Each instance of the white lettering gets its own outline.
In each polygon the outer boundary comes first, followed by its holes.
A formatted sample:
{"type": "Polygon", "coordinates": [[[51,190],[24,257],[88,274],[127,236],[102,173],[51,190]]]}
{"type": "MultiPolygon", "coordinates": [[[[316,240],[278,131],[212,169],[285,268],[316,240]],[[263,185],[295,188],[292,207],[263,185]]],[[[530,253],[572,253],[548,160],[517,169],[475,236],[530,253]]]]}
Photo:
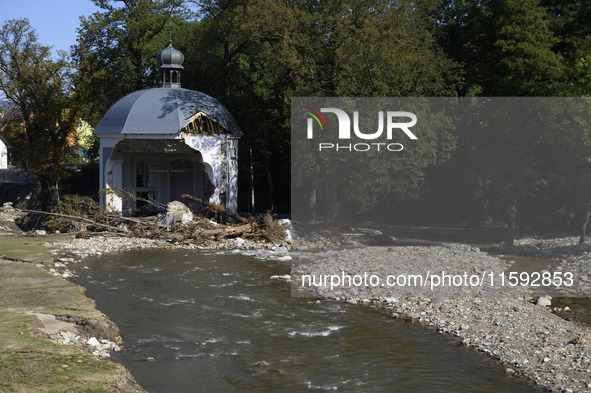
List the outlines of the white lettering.
{"type": "Polygon", "coordinates": [[[358,123],[358,113],[356,110],[353,114],[354,116],[354,120],[353,125],[354,127],[354,131],[357,136],[362,139],[375,139],[377,138],[382,134],[383,130],[383,113],[381,110],[378,114],[378,131],[372,134],[364,134],[359,130],[358,123]]]}
{"type": "Polygon", "coordinates": [[[392,139],[392,130],[395,128],[399,128],[406,133],[407,136],[411,139],[418,139],[408,128],[414,126],[417,122],[417,117],[413,113],[407,112],[387,112],[387,139],[392,139]],[[396,117],[408,117],[412,119],[411,122],[405,123],[394,123],[392,119],[396,117]]]}

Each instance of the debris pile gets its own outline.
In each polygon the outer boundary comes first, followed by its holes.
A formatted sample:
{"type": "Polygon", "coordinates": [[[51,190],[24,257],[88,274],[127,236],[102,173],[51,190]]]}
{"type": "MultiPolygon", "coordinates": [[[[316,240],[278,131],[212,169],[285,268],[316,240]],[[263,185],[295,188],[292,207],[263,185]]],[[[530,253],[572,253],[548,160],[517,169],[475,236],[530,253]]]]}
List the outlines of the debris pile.
{"type": "MultiPolygon", "coordinates": [[[[181,243],[199,245],[230,240],[239,248],[245,242],[283,243],[287,244],[291,243],[292,228],[289,220],[276,221],[269,213],[258,217],[237,215],[228,211],[222,206],[210,203],[189,195],[182,195],[185,199],[201,207],[198,214],[180,201],[172,201],[167,206],[154,201],[143,201],[150,203],[163,212],[155,215],[133,216],[126,217],[117,212],[102,212],[97,202],[88,197],[66,196],[51,212],[33,211],[19,211],[27,214],[21,221],[42,222],[39,226],[46,229],[48,233],[76,233],[77,238],[87,239],[92,237],[115,233],[123,237],[162,240],[172,244],[181,243]]],[[[32,233],[39,230],[35,227],[32,233]]]]}

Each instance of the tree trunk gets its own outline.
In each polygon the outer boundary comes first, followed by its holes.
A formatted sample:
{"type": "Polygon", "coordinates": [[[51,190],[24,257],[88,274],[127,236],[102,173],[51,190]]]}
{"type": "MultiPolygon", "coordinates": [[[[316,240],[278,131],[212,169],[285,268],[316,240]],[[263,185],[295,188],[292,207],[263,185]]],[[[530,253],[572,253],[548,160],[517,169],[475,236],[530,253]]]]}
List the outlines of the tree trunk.
{"type": "Polygon", "coordinates": [[[506,244],[507,247],[513,247],[514,245],[514,237],[515,225],[517,209],[516,208],[516,199],[513,199],[512,205],[509,210],[509,229],[506,244]]]}
{"type": "Polygon", "coordinates": [[[199,236],[204,237],[212,236],[216,236],[219,238],[227,236],[234,236],[252,232],[252,224],[246,224],[241,226],[229,228],[225,228],[213,230],[205,230],[199,233],[199,236]]]}
{"type": "Polygon", "coordinates": [[[540,226],[543,231],[547,230],[549,226],[551,214],[550,211],[549,202],[550,204],[550,199],[548,187],[544,187],[544,190],[542,196],[542,216],[540,226]]]}
{"type": "Polygon", "coordinates": [[[223,67],[222,76],[222,82],[224,91],[225,99],[225,103],[227,106],[230,101],[230,85],[231,65],[232,55],[230,49],[230,43],[226,40],[224,43],[223,67]]]}
{"type": "Polygon", "coordinates": [[[254,215],[255,213],[255,200],[254,181],[253,160],[252,152],[252,148],[250,148],[250,176],[251,206],[251,214],[254,215]]]}
{"type": "Polygon", "coordinates": [[[315,185],[314,187],[310,193],[310,197],[309,204],[311,221],[316,223],[316,208],[317,198],[316,193],[317,191],[315,185]]]}
{"type": "Polygon", "coordinates": [[[199,198],[186,194],[182,194],[181,197],[188,200],[198,203],[206,207],[214,212],[218,212],[224,216],[229,218],[237,222],[241,222],[245,223],[249,221],[248,219],[239,216],[226,210],[224,207],[210,203],[199,198]]]}
{"type": "Polygon", "coordinates": [[[586,240],[586,228],[590,218],[591,214],[591,204],[586,206],[586,209],[582,226],[581,227],[581,232],[579,242],[579,244],[584,244],[586,240]]]}
{"type": "Polygon", "coordinates": [[[325,213],[325,223],[331,225],[338,225],[342,222],[342,218],[340,208],[340,203],[338,199],[338,194],[336,188],[336,182],[332,179],[327,179],[323,182],[324,186],[324,197],[325,213]]]}
{"type": "Polygon", "coordinates": [[[267,181],[269,192],[269,196],[271,205],[270,210],[273,211],[275,205],[274,201],[273,182],[270,169],[270,164],[267,149],[268,143],[267,145],[266,135],[265,138],[265,142],[263,148],[264,157],[267,181]]]}

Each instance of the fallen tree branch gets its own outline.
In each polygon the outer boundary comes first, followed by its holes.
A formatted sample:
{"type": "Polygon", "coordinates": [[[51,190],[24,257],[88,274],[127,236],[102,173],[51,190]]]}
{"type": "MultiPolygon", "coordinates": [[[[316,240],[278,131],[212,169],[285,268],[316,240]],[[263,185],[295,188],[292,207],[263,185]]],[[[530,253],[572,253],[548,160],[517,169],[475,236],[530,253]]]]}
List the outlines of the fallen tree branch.
{"type": "MultiPolygon", "coordinates": [[[[82,221],[88,224],[113,230],[125,233],[130,233],[129,229],[116,227],[106,224],[102,224],[90,219],[81,217],[49,212],[43,212],[28,210],[21,209],[21,211],[28,213],[34,213],[44,215],[50,215],[68,218],[72,219],[73,222],[77,222],[82,221]]],[[[127,219],[124,217],[117,217],[117,219],[127,219]]]]}
{"type": "Polygon", "coordinates": [[[18,262],[25,262],[29,263],[34,264],[34,262],[26,260],[14,258],[8,257],[4,255],[0,255],[0,259],[1,259],[18,262]]]}
{"type": "Polygon", "coordinates": [[[233,213],[229,212],[222,206],[214,204],[192,196],[184,193],[181,197],[200,204],[206,207],[212,211],[212,212],[219,213],[238,222],[247,223],[250,221],[245,218],[239,216],[233,213]]]}
{"type": "Polygon", "coordinates": [[[200,232],[199,235],[203,237],[213,236],[222,237],[229,236],[240,235],[244,233],[249,233],[253,231],[251,223],[243,225],[236,227],[219,229],[211,230],[205,230],[200,232]]]}

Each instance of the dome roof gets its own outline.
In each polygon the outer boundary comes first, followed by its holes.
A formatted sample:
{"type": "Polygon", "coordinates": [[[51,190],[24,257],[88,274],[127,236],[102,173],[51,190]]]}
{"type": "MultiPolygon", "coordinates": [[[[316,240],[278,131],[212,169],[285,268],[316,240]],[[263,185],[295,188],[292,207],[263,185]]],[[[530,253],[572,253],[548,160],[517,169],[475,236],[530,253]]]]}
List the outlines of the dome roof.
{"type": "Polygon", "coordinates": [[[230,112],[218,101],[210,96],[200,92],[181,88],[162,87],[138,91],[130,94],[120,100],[111,107],[96,130],[96,134],[178,134],[188,122],[191,117],[201,112],[213,119],[232,134],[239,136],[243,135],[230,112]]]}
{"type": "Polygon", "coordinates": [[[157,60],[161,69],[172,68],[183,69],[182,64],[184,60],[184,56],[181,51],[177,50],[172,46],[172,42],[170,42],[169,46],[161,51],[157,55],[157,60]]]}

